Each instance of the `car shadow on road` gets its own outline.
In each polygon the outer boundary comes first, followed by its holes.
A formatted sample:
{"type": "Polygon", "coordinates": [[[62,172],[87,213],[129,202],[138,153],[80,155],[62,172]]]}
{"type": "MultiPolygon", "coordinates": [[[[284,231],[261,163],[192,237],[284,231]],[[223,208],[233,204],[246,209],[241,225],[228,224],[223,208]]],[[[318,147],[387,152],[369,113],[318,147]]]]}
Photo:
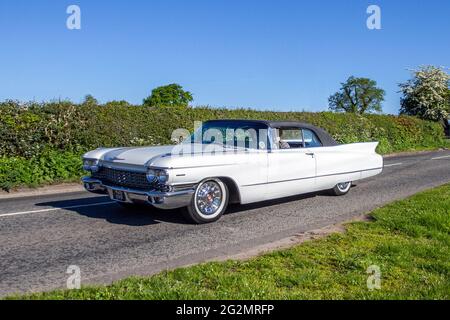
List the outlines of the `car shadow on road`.
{"type": "MultiPolygon", "coordinates": [[[[123,207],[114,203],[106,196],[90,197],[66,200],[37,203],[37,206],[57,208],[64,210],[73,212],[82,216],[98,219],[102,219],[111,223],[116,224],[132,226],[145,226],[158,224],[162,222],[176,224],[193,224],[184,220],[180,210],[164,210],[155,208],[150,205],[142,204],[130,207],[123,207]],[[102,203],[106,203],[103,205],[97,205],[102,203]]],[[[231,204],[225,213],[226,215],[278,205],[302,200],[315,197],[320,195],[325,196],[329,194],[325,191],[299,195],[243,205],[237,204],[231,204]]]]}
{"type": "Polygon", "coordinates": [[[81,198],[68,200],[54,201],[38,203],[35,205],[45,207],[58,208],[66,211],[70,211],[89,218],[102,219],[111,223],[132,226],[142,226],[158,224],[164,222],[178,224],[184,224],[188,223],[183,218],[181,214],[175,210],[160,210],[148,205],[143,204],[130,207],[123,207],[110,201],[109,197],[96,197],[94,198],[81,198]],[[102,203],[106,203],[103,205],[97,205],[102,203]]]}
{"type": "Polygon", "coordinates": [[[276,205],[299,201],[310,198],[313,198],[319,195],[329,195],[325,192],[313,192],[315,193],[310,193],[281,198],[248,204],[243,205],[239,204],[231,204],[226,213],[227,214],[231,214],[240,212],[245,211],[259,209],[276,205]]]}

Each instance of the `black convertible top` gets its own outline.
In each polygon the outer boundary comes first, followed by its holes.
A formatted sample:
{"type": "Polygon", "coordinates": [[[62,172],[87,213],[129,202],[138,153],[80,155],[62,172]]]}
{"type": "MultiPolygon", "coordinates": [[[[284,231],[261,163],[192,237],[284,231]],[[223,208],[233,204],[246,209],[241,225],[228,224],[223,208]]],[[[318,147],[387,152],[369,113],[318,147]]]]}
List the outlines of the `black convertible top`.
{"type": "Polygon", "coordinates": [[[311,124],[299,122],[291,121],[277,121],[257,120],[235,119],[222,119],[220,120],[211,120],[206,122],[213,122],[232,121],[245,123],[250,124],[252,123],[265,125],[269,127],[278,129],[281,128],[301,128],[308,129],[314,132],[321,141],[323,146],[335,146],[339,144],[323,129],[315,126],[311,124]]]}
{"type": "Polygon", "coordinates": [[[332,138],[330,134],[323,129],[307,123],[288,121],[266,121],[268,126],[274,128],[301,128],[308,129],[314,132],[321,141],[323,146],[335,146],[339,144],[332,138]]]}

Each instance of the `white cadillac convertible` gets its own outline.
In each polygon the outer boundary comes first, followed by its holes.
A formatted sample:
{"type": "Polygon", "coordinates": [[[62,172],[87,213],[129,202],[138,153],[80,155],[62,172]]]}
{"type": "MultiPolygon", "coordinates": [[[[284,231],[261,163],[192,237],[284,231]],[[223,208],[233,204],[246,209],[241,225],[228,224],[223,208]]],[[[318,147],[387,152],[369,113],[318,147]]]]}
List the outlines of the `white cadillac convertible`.
{"type": "Polygon", "coordinates": [[[83,168],[91,173],[82,179],[86,190],[91,192],[108,194],[112,200],[127,207],[131,205],[144,202],[158,208],[167,209],[183,208],[184,215],[193,223],[206,223],[218,220],[226,210],[228,203],[237,203],[244,204],[324,190],[328,190],[335,195],[344,195],[349,191],[354,181],[377,175],[382,172],[383,158],[375,152],[378,142],[360,143],[340,145],[325,131],[309,124],[294,122],[279,122],[252,120],[214,120],[203,123],[193,134],[178,145],[134,148],[100,148],[83,155],[83,168]]]}

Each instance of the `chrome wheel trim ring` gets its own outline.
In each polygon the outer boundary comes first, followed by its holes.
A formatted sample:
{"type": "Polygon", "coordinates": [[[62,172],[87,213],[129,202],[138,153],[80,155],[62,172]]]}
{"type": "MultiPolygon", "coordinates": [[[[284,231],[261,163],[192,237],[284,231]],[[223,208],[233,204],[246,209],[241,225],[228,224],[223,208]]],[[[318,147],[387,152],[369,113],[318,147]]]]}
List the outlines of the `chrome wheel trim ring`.
{"type": "Polygon", "coordinates": [[[350,189],[351,185],[351,182],[345,182],[343,183],[338,183],[337,186],[338,190],[342,192],[346,192],[350,189]]]}
{"type": "Polygon", "coordinates": [[[202,218],[207,219],[212,219],[216,217],[220,214],[223,209],[225,205],[225,186],[222,181],[216,180],[208,180],[201,183],[197,188],[194,197],[194,202],[195,208],[197,212],[202,218]]]}

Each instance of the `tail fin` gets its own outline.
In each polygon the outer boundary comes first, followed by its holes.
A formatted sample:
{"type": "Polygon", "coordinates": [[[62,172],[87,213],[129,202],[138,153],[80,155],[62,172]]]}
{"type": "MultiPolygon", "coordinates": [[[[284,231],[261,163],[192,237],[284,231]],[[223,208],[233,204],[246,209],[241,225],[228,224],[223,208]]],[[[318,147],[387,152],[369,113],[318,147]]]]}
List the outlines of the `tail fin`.
{"type": "Polygon", "coordinates": [[[376,149],[379,143],[379,142],[375,141],[377,142],[367,142],[355,143],[349,144],[341,145],[339,146],[345,149],[343,150],[348,150],[353,152],[370,153],[376,153],[376,149]]]}

